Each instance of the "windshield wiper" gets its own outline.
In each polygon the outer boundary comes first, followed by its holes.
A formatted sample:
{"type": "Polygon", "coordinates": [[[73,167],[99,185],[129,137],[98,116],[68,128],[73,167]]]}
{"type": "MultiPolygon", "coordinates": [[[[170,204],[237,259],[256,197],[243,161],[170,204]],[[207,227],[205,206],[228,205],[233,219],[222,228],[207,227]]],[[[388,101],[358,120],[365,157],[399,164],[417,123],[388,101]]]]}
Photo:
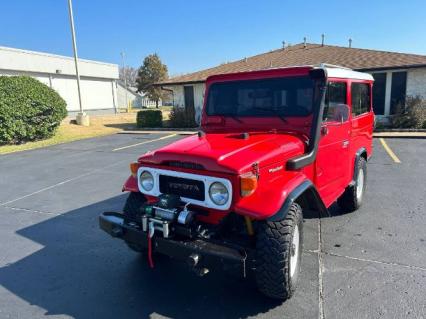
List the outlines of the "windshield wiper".
{"type": "Polygon", "coordinates": [[[280,118],[284,123],[288,123],[288,121],[282,114],[276,113],[276,111],[272,109],[268,108],[260,107],[259,107],[256,106],[252,108],[254,109],[264,111],[266,111],[270,113],[272,113],[276,116],[280,118]]]}
{"type": "Polygon", "coordinates": [[[230,117],[237,122],[241,123],[245,123],[243,121],[234,114],[230,113],[226,113],[224,114],[220,114],[220,116],[226,117],[230,117]]]}

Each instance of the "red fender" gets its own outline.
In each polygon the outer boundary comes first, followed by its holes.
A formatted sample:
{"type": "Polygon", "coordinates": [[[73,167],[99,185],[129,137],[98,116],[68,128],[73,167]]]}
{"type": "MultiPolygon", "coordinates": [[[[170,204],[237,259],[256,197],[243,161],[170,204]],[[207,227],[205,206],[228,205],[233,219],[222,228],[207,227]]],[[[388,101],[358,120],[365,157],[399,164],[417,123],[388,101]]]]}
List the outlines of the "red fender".
{"type": "Polygon", "coordinates": [[[272,180],[266,176],[264,184],[262,181],[262,174],[268,174],[268,170],[265,172],[261,172],[258,187],[254,193],[250,196],[241,199],[235,204],[234,211],[239,214],[249,216],[255,219],[266,219],[272,216],[278,212],[284,203],[288,195],[298,186],[308,179],[304,173],[300,171],[285,171],[278,177],[272,180]]]}
{"type": "Polygon", "coordinates": [[[126,181],[123,186],[122,190],[123,192],[127,191],[132,192],[139,192],[138,185],[136,177],[135,177],[131,175],[126,181]]]}

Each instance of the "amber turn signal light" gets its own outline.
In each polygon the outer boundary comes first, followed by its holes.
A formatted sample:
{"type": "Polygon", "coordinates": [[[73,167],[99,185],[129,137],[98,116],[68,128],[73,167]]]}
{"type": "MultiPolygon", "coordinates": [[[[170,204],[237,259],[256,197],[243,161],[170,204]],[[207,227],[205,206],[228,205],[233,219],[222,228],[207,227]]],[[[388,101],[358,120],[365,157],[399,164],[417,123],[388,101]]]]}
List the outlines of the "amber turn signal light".
{"type": "Polygon", "coordinates": [[[130,170],[133,177],[136,177],[139,166],[139,163],[137,162],[134,162],[130,163],[130,170]]]}
{"type": "Polygon", "coordinates": [[[254,193],[254,192],[257,187],[258,180],[256,175],[255,175],[251,173],[243,175],[240,178],[240,188],[241,196],[244,197],[248,196],[254,193]]]}

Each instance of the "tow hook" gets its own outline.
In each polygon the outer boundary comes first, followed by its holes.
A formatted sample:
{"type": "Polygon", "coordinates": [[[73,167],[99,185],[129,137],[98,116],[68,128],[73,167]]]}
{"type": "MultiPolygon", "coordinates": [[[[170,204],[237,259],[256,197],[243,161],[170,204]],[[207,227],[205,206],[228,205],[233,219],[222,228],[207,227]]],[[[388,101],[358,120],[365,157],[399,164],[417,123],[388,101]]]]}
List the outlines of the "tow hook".
{"type": "Polygon", "coordinates": [[[123,232],[122,228],[118,227],[114,227],[111,231],[111,236],[115,238],[117,238],[122,237],[123,233],[123,232]]]}
{"type": "Polygon", "coordinates": [[[200,260],[200,256],[201,255],[193,253],[195,254],[191,254],[188,258],[187,262],[190,267],[196,267],[200,260]]]}
{"type": "Polygon", "coordinates": [[[209,273],[209,269],[202,267],[200,268],[194,268],[194,270],[197,276],[201,277],[209,273]]]}
{"type": "Polygon", "coordinates": [[[209,273],[209,269],[208,269],[204,267],[197,267],[201,259],[201,257],[199,254],[195,253],[189,255],[187,260],[187,264],[190,266],[197,276],[201,277],[209,273]]]}

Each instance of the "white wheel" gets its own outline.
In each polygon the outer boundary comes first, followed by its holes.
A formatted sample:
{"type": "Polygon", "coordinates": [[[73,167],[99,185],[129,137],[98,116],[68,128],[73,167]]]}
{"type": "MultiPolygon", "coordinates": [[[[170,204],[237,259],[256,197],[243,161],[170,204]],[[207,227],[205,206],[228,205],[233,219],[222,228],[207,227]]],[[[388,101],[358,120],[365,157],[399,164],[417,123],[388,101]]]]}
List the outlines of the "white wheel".
{"type": "Polygon", "coordinates": [[[356,193],[357,199],[360,203],[361,202],[363,194],[364,186],[364,171],[362,168],[360,171],[359,169],[357,180],[356,189],[356,193]]]}
{"type": "Polygon", "coordinates": [[[292,243],[290,261],[290,277],[293,278],[293,277],[296,272],[298,265],[299,256],[300,250],[300,235],[298,226],[296,224],[296,226],[293,233],[292,243]]]}
{"type": "Polygon", "coordinates": [[[364,192],[365,192],[367,177],[367,173],[366,158],[360,157],[355,164],[355,168],[356,178],[353,184],[350,185],[346,188],[344,193],[339,197],[337,201],[340,207],[346,211],[350,211],[351,212],[357,210],[360,206],[362,204],[364,192]]]}

